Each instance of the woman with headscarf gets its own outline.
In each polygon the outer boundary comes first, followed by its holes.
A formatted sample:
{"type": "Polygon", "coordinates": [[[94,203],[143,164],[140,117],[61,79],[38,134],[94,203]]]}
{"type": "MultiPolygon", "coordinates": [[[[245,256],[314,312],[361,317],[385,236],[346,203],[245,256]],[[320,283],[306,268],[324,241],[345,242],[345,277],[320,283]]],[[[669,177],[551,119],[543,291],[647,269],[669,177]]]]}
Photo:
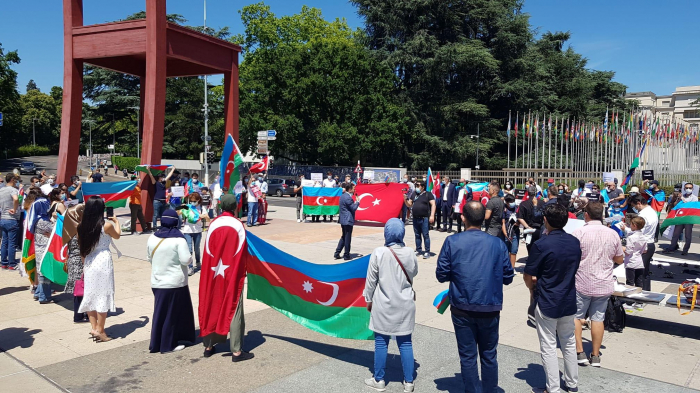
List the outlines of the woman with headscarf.
{"type": "Polygon", "coordinates": [[[31,195],[36,195],[32,203],[30,198],[29,220],[27,227],[28,231],[34,235],[35,258],[36,264],[36,273],[38,284],[34,294],[34,300],[38,301],[42,304],[47,304],[53,302],[51,286],[52,282],[41,274],[41,262],[46,251],[54,224],[51,220],[49,213],[50,205],[48,201],[40,190],[35,190],[31,195]]]}
{"type": "Polygon", "coordinates": [[[415,324],[415,293],[412,287],[413,278],[418,274],[417,260],[413,249],[404,245],[405,225],[397,218],[392,218],[386,224],[384,230],[385,246],[376,248],[371,255],[367,273],[366,284],[363,294],[370,314],[369,329],[375,332],[374,376],[365,380],[367,386],[380,390],[385,388],[384,376],[388,344],[391,336],[396,336],[401,358],[404,376],[404,392],[414,392],[414,361],[411,337],[415,324]]]}
{"type": "Polygon", "coordinates": [[[77,228],[81,221],[84,209],[84,204],[79,204],[68,209],[64,217],[63,235],[63,240],[64,244],[68,244],[68,255],[66,265],[68,275],[64,293],[74,294],[74,323],[88,322],[89,320],[86,313],[78,313],[83,297],[83,262],[80,253],[77,236],[77,228]]]}
{"type": "Polygon", "coordinates": [[[152,266],[151,285],[155,300],[149,349],[151,353],[159,352],[164,353],[182,350],[186,347],[179,342],[195,342],[195,324],[192,304],[188,284],[188,266],[191,262],[191,254],[184,235],[178,228],[178,213],[172,209],[168,209],[163,214],[161,220],[161,227],[149,237],[147,244],[147,257],[152,266]]]}
{"type": "Polygon", "coordinates": [[[90,334],[96,342],[107,342],[113,338],[107,336],[105,329],[106,318],[109,311],[116,312],[114,301],[115,293],[114,268],[110,249],[111,239],[119,239],[121,230],[117,217],[110,217],[109,221],[105,221],[104,216],[105,204],[100,196],[92,196],[86,201],[82,219],[77,228],[80,255],[84,261],[84,296],[78,311],[79,313],[86,312],[90,320],[92,330],[90,334]]]}

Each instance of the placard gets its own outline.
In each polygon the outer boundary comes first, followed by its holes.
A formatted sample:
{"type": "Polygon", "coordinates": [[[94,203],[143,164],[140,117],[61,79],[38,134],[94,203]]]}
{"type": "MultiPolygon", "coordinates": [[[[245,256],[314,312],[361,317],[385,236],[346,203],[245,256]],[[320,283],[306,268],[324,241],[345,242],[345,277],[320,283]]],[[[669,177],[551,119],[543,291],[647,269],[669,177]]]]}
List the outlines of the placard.
{"type": "Polygon", "coordinates": [[[654,171],[652,170],[643,170],[642,173],[642,179],[645,180],[653,180],[654,178],[654,171]]]}
{"type": "Polygon", "coordinates": [[[234,194],[242,194],[244,190],[244,185],[243,187],[242,181],[239,180],[235,185],[234,188],[234,194]]]}
{"type": "Polygon", "coordinates": [[[314,187],[315,182],[314,180],[304,179],[301,182],[301,186],[306,187],[314,187]]]}
{"type": "Polygon", "coordinates": [[[374,179],[374,171],[372,170],[367,170],[363,172],[363,179],[372,180],[374,179]]]}
{"type": "Polygon", "coordinates": [[[611,172],[603,172],[603,182],[606,183],[610,182],[614,182],[615,175],[611,172]]]}
{"type": "Polygon", "coordinates": [[[514,189],[513,192],[514,197],[515,195],[516,200],[522,200],[524,199],[526,194],[526,190],[524,189],[514,189]]]}
{"type": "Polygon", "coordinates": [[[175,186],[171,187],[172,196],[175,197],[184,197],[184,186],[175,186]]]}
{"type": "Polygon", "coordinates": [[[563,229],[566,233],[570,234],[577,229],[584,226],[585,225],[585,221],[583,220],[573,219],[569,218],[567,222],[563,229]]]}
{"type": "Polygon", "coordinates": [[[323,182],[323,173],[311,173],[310,175],[310,179],[313,181],[323,182]]]}
{"type": "Polygon", "coordinates": [[[259,199],[262,197],[262,193],[257,185],[251,185],[249,188],[250,192],[257,198],[255,199],[259,199]]]}

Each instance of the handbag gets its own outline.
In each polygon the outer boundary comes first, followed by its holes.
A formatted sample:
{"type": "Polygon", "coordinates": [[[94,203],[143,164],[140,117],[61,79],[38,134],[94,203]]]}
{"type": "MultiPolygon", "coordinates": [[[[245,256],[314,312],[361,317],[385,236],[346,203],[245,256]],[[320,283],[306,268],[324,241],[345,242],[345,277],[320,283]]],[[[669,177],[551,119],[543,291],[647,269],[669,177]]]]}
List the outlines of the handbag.
{"type": "Polygon", "coordinates": [[[405,276],[413,291],[414,297],[414,302],[416,299],[416,293],[412,286],[412,281],[407,272],[404,266],[400,260],[397,255],[391,247],[387,247],[393,255],[395,259],[398,263],[402,270],[405,276]]]}
{"type": "Polygon", "coordinates": [[[84,295],[84,275],[81,275],[81,278],[75,281],[74,286],[73,295],[79,297],[85,296],[84,295]]]}

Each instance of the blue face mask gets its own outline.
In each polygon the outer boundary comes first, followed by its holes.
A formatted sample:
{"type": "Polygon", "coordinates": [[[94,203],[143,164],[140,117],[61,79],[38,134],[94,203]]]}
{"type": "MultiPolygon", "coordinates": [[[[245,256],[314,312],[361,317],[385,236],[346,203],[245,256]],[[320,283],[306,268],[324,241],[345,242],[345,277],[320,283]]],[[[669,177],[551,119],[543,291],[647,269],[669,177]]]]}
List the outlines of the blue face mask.
{"type": "Polygon", "coordinates": [[[631,209],[636,213],[638,213],[638,209],[634,207],[631,209]]]}
{"type": "Polygon", "coordinates": [[[559,190],[558,192],[560,195],[563,194],[564,191],[563,190],[559,190]]]}
{"type": "Polygon", "coordinates": [[[514,203],[510,203],[509,206],[510,208],[514,208],[516,207],[516,203],[512,202],[514,203]]]}

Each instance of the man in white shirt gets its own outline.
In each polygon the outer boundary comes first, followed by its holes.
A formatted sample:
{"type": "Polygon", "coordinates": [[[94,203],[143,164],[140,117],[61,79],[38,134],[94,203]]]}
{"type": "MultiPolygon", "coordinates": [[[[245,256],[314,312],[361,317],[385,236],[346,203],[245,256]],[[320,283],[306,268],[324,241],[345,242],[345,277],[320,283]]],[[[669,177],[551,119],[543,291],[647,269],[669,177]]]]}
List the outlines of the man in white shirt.
{"type": "MultiPolygon", "coordinates": [[[[650,206],[649,206],[645,197],[641,195],[636,195],[630,198],[629,205],[638,216],[644,218],[645,222],[645,226],[640,231],[646,240],[647,246],[646,252],[642,253],[642,257],[644,265],[644,283],[643,290],[651,291],[649,280],[650,262],[656,249],[654,241],[657,225],[658,227],[658,213],[650,206]]],[[[622,229],[625,230],[626,234],[631,234],[631,228],[626,228],[623,223],[622,229]]]]}
{"type": "Polygon", "coordinates": [[[248,208],[248,214],[247,223],[248,227],[256,226],[258,219],[258,197],[261,196],[261,182],[255,179],[250,179],[248,186],[247,194],[248,208]]]}
{"type": "MultiPolygon", "coordinates": [[[[333,179],[333,175],[331,171],[327,172],[327,178],[323,180],[323,187],[334,188],[338,187],[338,185],[335,179],[333,179]]],[[[326,222],[327,220],[327,216],[323,216],[323,221],[326,222]]],[[[333,222],[333,217],[331,214],[330,219],[330,221],[333,222]]]]}

